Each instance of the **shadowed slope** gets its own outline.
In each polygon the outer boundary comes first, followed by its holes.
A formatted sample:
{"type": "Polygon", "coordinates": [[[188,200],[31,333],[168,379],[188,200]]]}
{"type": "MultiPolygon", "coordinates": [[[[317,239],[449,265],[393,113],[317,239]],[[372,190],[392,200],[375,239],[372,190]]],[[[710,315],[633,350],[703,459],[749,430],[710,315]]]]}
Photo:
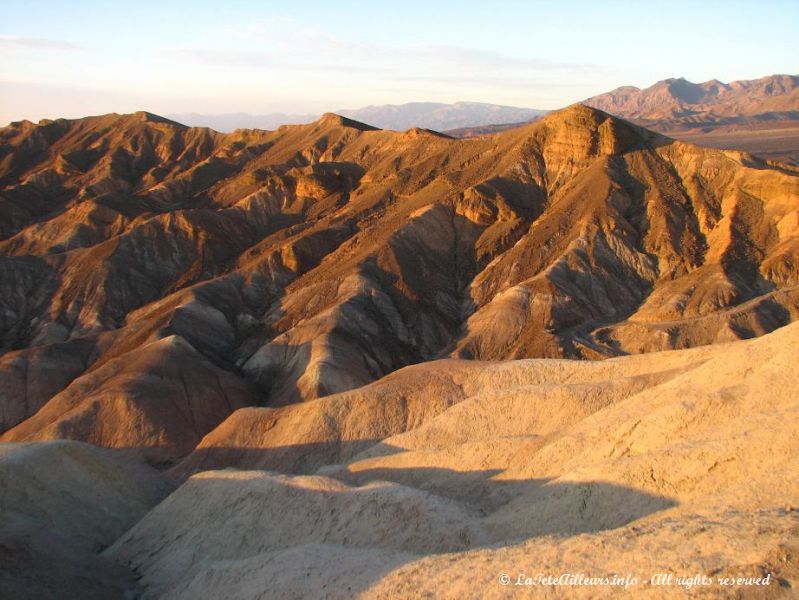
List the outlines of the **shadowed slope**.
{"type": "Polygon", "coordinates": [[[0,444],[0,557],[4,566],[0,573],[0,596],[7,598],[28,598],[55,599],[69,597],[105,599],[130,597],[136,588],[134,573],[97,555],[173,490],[158,472],[136,462],[123,460],[110,451],[71,441],[31,444],[0,444]]]}

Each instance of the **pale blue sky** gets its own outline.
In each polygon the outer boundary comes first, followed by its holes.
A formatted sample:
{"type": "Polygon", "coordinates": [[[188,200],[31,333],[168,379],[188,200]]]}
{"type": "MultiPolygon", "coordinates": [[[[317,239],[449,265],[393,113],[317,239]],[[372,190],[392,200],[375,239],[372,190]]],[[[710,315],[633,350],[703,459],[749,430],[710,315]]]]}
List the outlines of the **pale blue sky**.
{"type": "Polygon", "coordinates": [[[421,101],[478,101],[546,109],[557,108],[622,85],[648,86],[662,78],[683,76],[693,81],[751,79],[774,73],[799,73],[799,1],[723,2],[550,2],[546,1],[458,2],[354,2],[258,2],[250,0],[177,2],[0,1],[0,121],[146,110],[158,113],[191,112],[309,113],[375,104],[421,101]]]}

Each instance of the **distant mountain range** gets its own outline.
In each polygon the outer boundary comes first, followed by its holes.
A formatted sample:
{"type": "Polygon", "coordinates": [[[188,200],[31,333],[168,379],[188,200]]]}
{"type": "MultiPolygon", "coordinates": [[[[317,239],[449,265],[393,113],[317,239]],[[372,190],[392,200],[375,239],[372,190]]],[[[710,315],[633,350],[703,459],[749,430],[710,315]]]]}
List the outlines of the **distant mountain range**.
{"type": "MultiPolygon", "coordinates": [[[[799,164],[799,77],[788,75],[772,75],[761,79],[723,83],[715,79],[697,84],[682,78],[665,79],[645,89],[629,86],[621,87],[607,93],[589,98],[582,103],[680,140],[711,147],[746,151],[768,159],[799,164]]],[[[537,118],[517,123],[500,123],[459,128],[444,132],[455,137],[470,137],[497,133],[526,125],[537,118]]]]}
{"type": "Polygon", "coordinates": [[[584,104],[603,110],[682,141],[713,147],[746,151],[768,159],[799,164],[799,77],[790,75],[773,75],[759,79],[723,83],[715,79],[697,84],[683,78],[667,79],[643,90],[633,87],[624,87],[587,99],[584,104]]]}
{"type": "Polygon", "coordinates": [[[207,127],[220,132],[231,132],[238,129],[252,129],[273,130],[285,124],[305,124],[316,120],[320,116],[315,114],[289,114],[277,112],[265,114],[235,113],[215,114],[185,113],[175,113],[166,115],[169,119],[191,127],[207,127]]]}
{"type": "Polygon", "coordinates": [[[515,123],[534,120],[548,112],[544,110],[471,102],[458,102],[451,104],[424,102],[416,102],[399,105],[370,106],[355,110],[347,110],[337,111],[342,115],[383,129],[404,130],[416,127],[442,131],[459,128],[494,124],[515,123]]]}
{"type": "MultiPolygon", "coordinates": [[[[379,128],[403,131],[415,127],[442,131],[452,129],[531,121],[545,114],[545,110],[472,102],[458,102],[451,104],[428,102],[413,102],[408,104],[369,106],[358,109],[338,109],[336,113],[379,128]]],[[[317,120],[321,114],[296,114],[274,113],[259,115],[240,113],[209,115],[194,113],[166,115],[171,119],[189,126],[206,127],[222,132],[229,132],[239,129],[258,129],[273,130],[285,124],[304,124],[317,120]]]]}
{"type": "Polygon", "coordinates": [[[699,84],[690,82],[683,78],[672,78],[661,81],[645,89],[628,86],[618,88],[610,92],[587,99],[584,103],[609,113],[636,121],[652,121],[673,123],[687,128],[700,127],[705,124],[728,124],[749,119],[770,120],[781,118],[799,118],[799,76],[773,75],[756,80],[736,81],[726,84],[715,79],[699,84]]]}
{"type": "MultiPolygon", "coordinates": [[[[668,78],[644,89],[626,86],[586,99],[583,103],[676,138],[716,147],[745,150],[767,158],[791,162],[799,161],[799,77],[791,75],[773,75],[758,79],[724,83],[716,79],[696,84],[683,78],[668,78]]],[[[415,127],[443,132],[455,137],[471,137],[513,129],[537,120],[546,114],[545,110],[472,102],[458,102],[451,104],[428,102],[414,102],[405,104],[369,106],[358,109],[335,111],[342,115],[379,128],[402,131],[415,127]]],[[[190,113],[166,115],[171,119],[190,126],[204,126],[224,133],[239,129],[258,129],[273,130],[285,124],[303,124],[317,120],[321,115],[274,113],[259,115],[237,113],[214,115],[190,113]]]]}

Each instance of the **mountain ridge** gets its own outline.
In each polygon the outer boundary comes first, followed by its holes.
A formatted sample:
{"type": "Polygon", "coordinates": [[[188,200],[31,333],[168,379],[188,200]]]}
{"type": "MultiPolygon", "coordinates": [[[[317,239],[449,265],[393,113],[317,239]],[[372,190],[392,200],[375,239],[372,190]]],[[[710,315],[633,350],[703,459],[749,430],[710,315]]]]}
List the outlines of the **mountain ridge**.
{"type": "MultiPolygon", "coordinates": [[[[788,75],[774,75],[755,80],[733,81],[727,85],[715,79],[699,84],[693,83],[683,78],[668,78],[643,89],[632,86],[622,86],[610,92],[589,98],[584,103],[682,141],[721,149],[745,151],[769,159],[799,165],[799,95],[796,91],[799,77],[788,75]],[[712,101],[701,104],[702,99],[712,101]]],[[[469,137],[492,134],[525,125],[526,122],[461,128],[445,132],[456,137],[469,137]]]]}
{"type": "Polygon", "coordinates": [[[355,389],[405,366],[447,356],[492,360],[531,357],[597,358],[691,346],[761,335],[799,316],[797,213],[799,173],[740,152],[723,152],[690,146],[586,106],[574,105],[527,126],[490,137],[460,140],[418,130],[384,132],[333,114],[307,125],[225,134],[130,116],[12,126],[0,130],[0,211],[4,214],[0,263],[3,275],[0,372],[4,441],[68,438],[137,451],[159,465],[180,459],[229,414],[241,406],[289,404],[355,389]],[[25,373],[40,373],[35,385],[25,373]]]}
{"type": "Polygon", "coordinates": [[[665,79],[643,89],[632,86],[624,86],[603,94],[589,98],[583,102],[589,105],[623,117],[644,120],[656,120],[698,117],[703,113],[718,117],[752,117],[761,114],[799,110],[799,76],[789,75],[771,75],[760,79],[735,81],[726,84],[714,79],[701,83],[693,83],[681,77],[665,79]]]}

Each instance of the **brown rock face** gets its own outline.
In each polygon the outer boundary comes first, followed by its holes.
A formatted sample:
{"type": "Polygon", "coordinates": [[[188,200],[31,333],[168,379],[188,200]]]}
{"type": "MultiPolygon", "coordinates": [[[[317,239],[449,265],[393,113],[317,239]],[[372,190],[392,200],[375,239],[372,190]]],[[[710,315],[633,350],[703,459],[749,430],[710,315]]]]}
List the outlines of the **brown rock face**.
{"type": "Polygon", "coordinates": [[[147,113],[12,125],[0,131],[0,355],[0,424],[5,442],[66,437],[111,447],[139,449],[153,461],[172,461],[185,454],[235,409],[249,405],[282,405],[354,389],[410,364],[448,356],[483,359],[534,357],[594,358],[691,346],[760,335],[796,319],[799,308],[799,171],[742,153],[708,150],[678,142],[578,104],[526,127],[483,138],[457,140],[428,131],[386,132],[331,114],[309,125],[225,134],[185,127],[147,113]]]}

